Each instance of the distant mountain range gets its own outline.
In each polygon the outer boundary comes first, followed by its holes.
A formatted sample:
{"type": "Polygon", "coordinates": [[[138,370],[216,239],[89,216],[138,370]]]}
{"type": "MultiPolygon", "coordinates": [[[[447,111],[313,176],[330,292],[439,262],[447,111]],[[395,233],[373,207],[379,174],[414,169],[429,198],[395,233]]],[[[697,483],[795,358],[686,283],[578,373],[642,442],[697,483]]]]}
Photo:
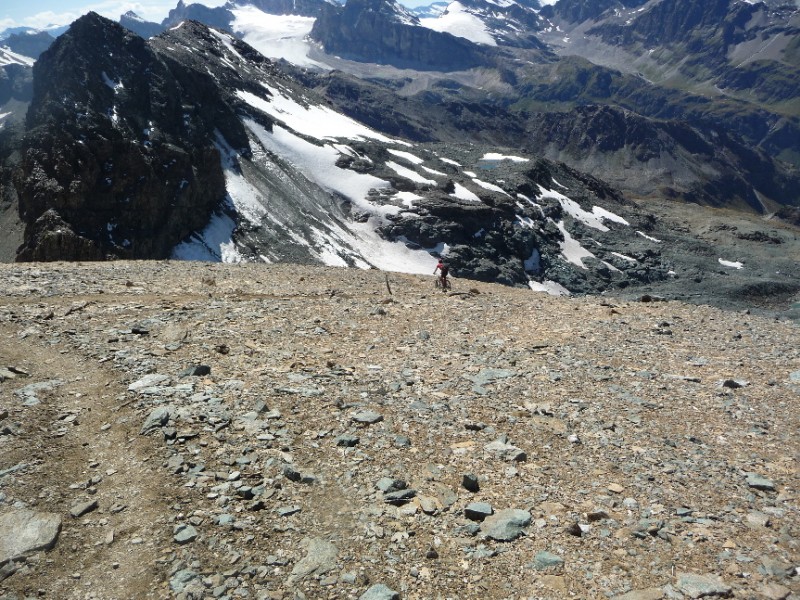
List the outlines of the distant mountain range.
{"type": "Polygon", "coordinates": [[[435,255],[446,254],[462,276],[519,285],[554,285],[575,292],[593,292],[671,277],[650,239],[658,239],[658,222],[630,201],[673,200],[785,216],[790,222],[800,201],[800,90],[797,83],[800,11],[796,5],[692,0],[560,2],[548,7],[532,2],[465,0],[411,11],[390,0],[349,0],[345,5],[321,0],[255,0],[214,8],[180,2],[162,23],[148,23],[129,11],[116,24],[94,14],[82,18],[56,40],[6,39],[0,62],[0,115],[21,125],[0,130],[0,154],[7,204],[16,206],[25,225],[18,260],[192,257],[219,260],[298,261],[425,272],[435,255]]]}

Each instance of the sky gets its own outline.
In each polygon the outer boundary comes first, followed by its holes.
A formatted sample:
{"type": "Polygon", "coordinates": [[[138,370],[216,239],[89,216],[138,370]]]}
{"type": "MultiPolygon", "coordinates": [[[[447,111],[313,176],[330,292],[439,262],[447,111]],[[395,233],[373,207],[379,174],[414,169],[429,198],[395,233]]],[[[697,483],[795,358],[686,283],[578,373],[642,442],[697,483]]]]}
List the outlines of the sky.
{"type": "MultiPolygon", "coordinates": [[[[110,19],[118,20],[121,15],[130,10],[149,21],[160,22],[167,16],[168,12],[176,6],[178,0],[34,0],[0,0],[0,31],[12,27],[22,26],[43,29],[49,26],[58,26],[67,25],[89,11],[94,11],[110,19]]],[[[399,0],[402,4],[413,7],[432,3],[435,0],[399,0]]],[[[225,5],[226,0],[193,0],[212,7],[225,5]]],[[[551,4],[556,0],[545,0],[542,4],[551,4]]],[[[190,4],[192,0],[184,1],[190,4]]]]}
{"type": "MultiPolygon", "coordinates": [[[[52,25],[66,25],[90,11],[94,11],[106,17],[116,20],[127,11],[132,10],[141,17],[151,21],[160,22],[166,17],[170,9],[175,8],[178,0],[36,0],[32,3],[28,0],[0,0],[0,31],[10,27],[24,26],[40,29],[52,25]]],[[[201,3],[210,6],[222,6],[226,0],[202,0],[201,3]]]]}

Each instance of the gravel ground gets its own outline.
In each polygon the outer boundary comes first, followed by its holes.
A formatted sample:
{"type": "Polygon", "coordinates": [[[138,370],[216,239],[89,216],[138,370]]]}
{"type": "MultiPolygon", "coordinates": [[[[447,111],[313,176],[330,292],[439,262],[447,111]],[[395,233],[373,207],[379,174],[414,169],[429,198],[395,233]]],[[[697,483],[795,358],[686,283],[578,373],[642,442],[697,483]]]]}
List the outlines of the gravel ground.
{"type": "Polygon", "coordinates": [[[0,525],[0,598],[358,598],[362,599],[751,598],[800,598],[799,452],[800,336],[795,322],[674,302],[638,302],[608,298],[553,298],[515,289],[457,280],[450,295],[434,291],[432,278],[328,268],[157,262],[124,263],[0,265],[0,525]]]}

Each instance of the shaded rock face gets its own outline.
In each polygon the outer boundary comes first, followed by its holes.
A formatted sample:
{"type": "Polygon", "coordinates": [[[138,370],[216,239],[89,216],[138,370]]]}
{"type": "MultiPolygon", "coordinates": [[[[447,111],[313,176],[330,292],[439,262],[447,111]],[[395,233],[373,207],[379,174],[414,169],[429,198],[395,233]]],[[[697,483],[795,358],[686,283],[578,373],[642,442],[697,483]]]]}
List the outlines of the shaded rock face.
{"type": "Polygon", "coordinates": [[[644,196],[667,192],[665,179],[656,175],[659,170],[670,176],[669,195],[700,204],[746,208],[759,212],[764,209],[754,190],[775,200],[786,202],[795,197],[800,181],[794,172],[777,170],[775,164],[762,150],[745,145],[722,130],[676,121],[655,121],[624,110],[598,106],[580,107],[569,113],[547,113],[531,123],[531,146],[550,158],[566,161],[577,168],[588,171],[629,192],[644,196]],[[621,172],[617,165],[626,161],[646,167],[621,172]],[[602,161],[596,160],[599,154],[606,156],[602,161]]]}
{"type": "Polygon", "coordinates": [[[37,33],[21,33],[13,34],[3,40],[2,44],[14,52],[28,57],[36,59],[54,42],[55,38],[46,32],[39,32],[37,33]]]}
{"type": "Polygon", "coordinates": [[[562,0],[554,4],[546,6],[542,8],[542,15],[551,18],[557,16],[571,22],[580,23],[590,19],[596,19],[606,12],[615,8],[634,8],[646,3],[646,0],[594,0],[587,2],[584,0],[562,0]]]}
{"type": "Polygon", "coordinates": [[[11,100],[15,100],[21,102],[26,103],[30,101],[33,93],[33,80],[32,69],[24,65],[16,64],[10,64],[0,68],[0,107],[11,100]]]}
{"type": "Polygon", "coordinates": [[[184,21],[193,20],[198,21],[210,26],[219,28],[228,29],[233,18],[232,13],[225,7],[210,8],[202,4],[186,4],[181,0],[179,1],[175,9],[170,10],[167,16],[162,23],[163,27],[172,27],[184,21]]]}
{"type": "Polygon", "coordinates": [[[296,15],[314,17],[318,16],[325,6],[335,5],[335,3],[325,0],[250,0],[249,4],[269,14],[284,15],[296,15]]]}
{"type": "Polygon", "coordinates": [[[19,198],[20,213],[27,226],[26,243],[19,253],[18,260],[61,260],[112,257],[166,257],[181,238],[206,222],[211,211],[225,194],[224,181],[210,123],[204,120],[204,112],[213,111],[219,99],[206,98],[202,110],[184,100],[197,91],[181,86],[168,65],[142,39],[112,22],[92,13],[80,19],[35,63],[34,96],[28,114],[21,162],[14,179],[19,198]],[[55,239],[45,235],[46,228],[57,224],[61,233],[55,239]],[[107,52],[97,52],[98,47],[108,48],[107,52]]]}
{"type": "Polygon", "coordinates": [[[343,7],[325,6],[312,29],[311,37],[320,42],[328,53],[335,54],[358,61],[388,64],[400,67],[439,70],[453,70],[466,69],[489,63],[492,53],[464,39],[418,26],[418,19],[393,2],[386,0],[352,0],[343,7]]]}

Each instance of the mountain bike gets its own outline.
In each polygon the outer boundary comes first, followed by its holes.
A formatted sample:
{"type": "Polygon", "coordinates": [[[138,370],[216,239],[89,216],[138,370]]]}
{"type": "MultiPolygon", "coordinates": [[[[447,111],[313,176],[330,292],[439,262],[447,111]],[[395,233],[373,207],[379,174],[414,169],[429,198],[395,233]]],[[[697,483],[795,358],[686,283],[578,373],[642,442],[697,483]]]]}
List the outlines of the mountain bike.
{"type": "Polygon", "coordinates": [[[452,290],[452,286],[449,277],[444,278],[444,283],[441,277],[437,276],[435,279],[435,288],[442,291],[446,292],[452,290]]]}

